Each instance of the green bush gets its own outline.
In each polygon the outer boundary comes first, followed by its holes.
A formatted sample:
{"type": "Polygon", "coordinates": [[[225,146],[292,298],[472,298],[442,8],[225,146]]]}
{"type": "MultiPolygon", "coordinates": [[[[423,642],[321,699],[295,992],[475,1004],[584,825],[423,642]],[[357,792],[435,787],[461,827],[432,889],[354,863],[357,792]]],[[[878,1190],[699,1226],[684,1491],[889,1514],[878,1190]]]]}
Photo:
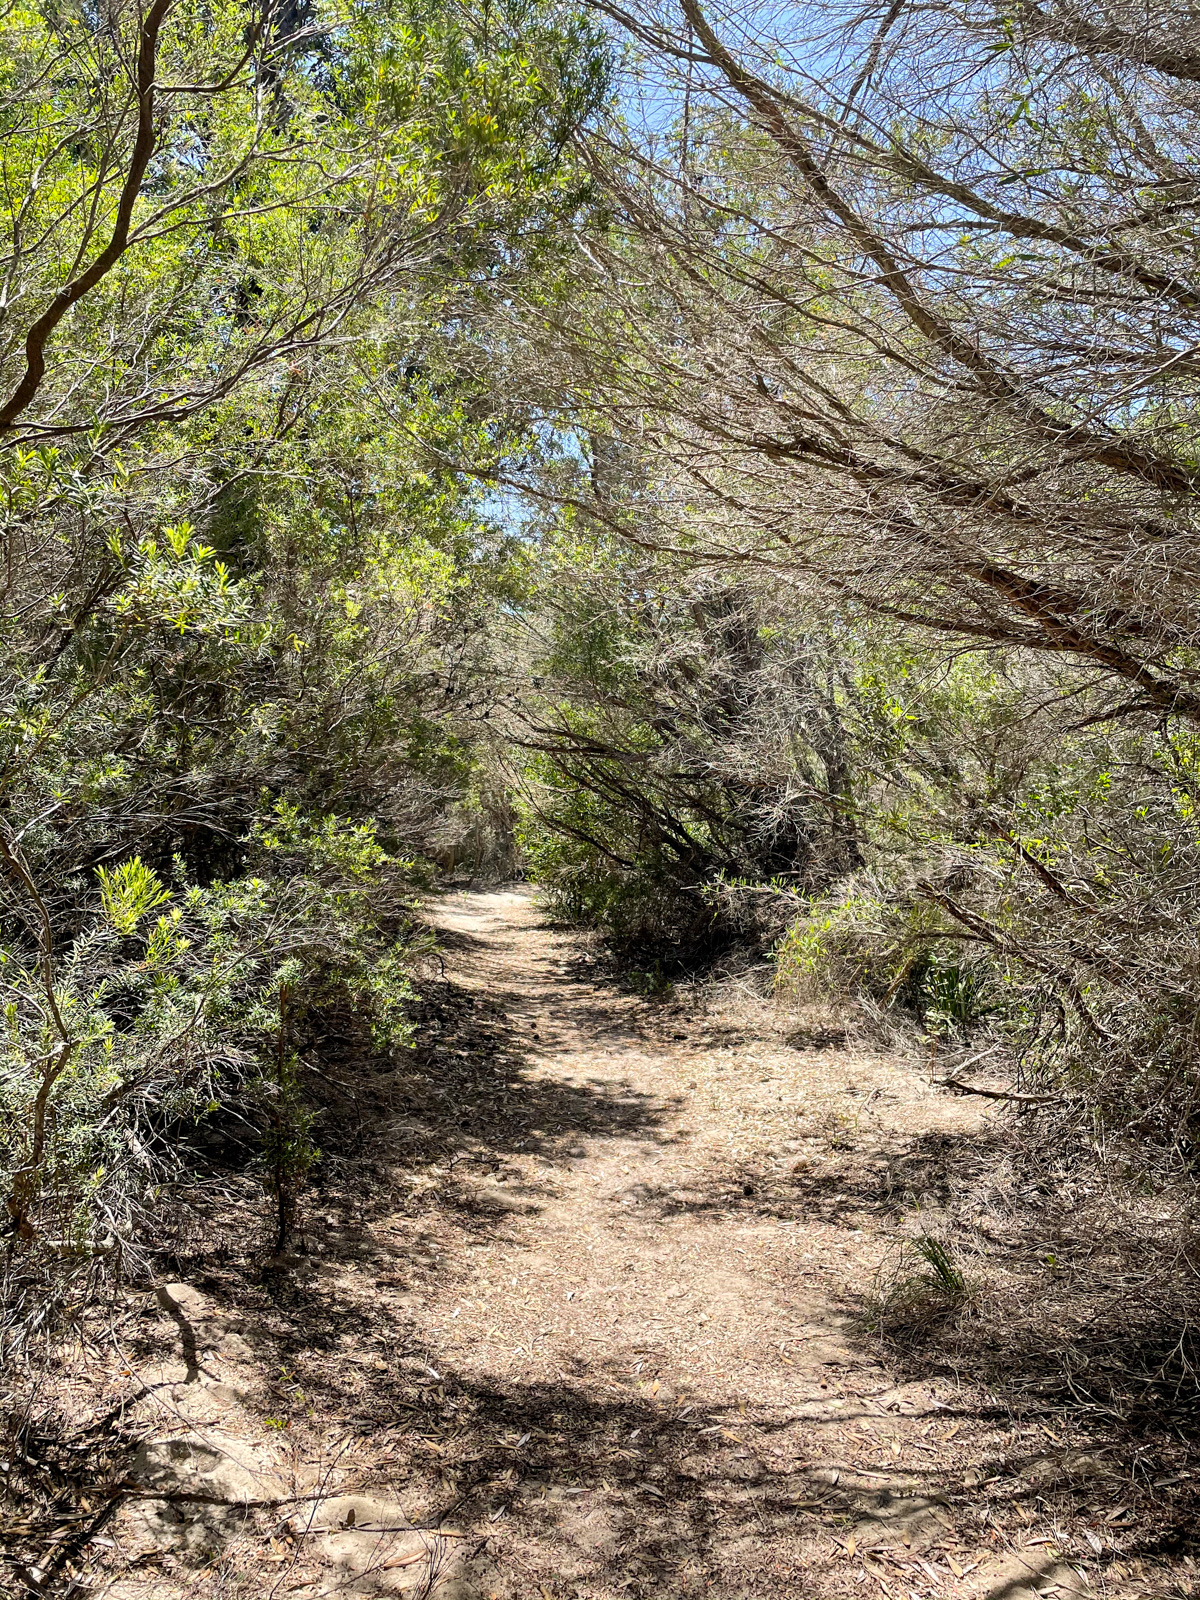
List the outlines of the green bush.
{"type": "Polygon", "coordinates": [[[741,933],[758,933],[752,899],[712,893],[722,883],[824,885],[858,859],[839,711],[826,662],[812,641],[791,628],[777,607],[749,585],[688,575],[666,560],[652,562],[600,543],[585,556],[563,529],[546,539],[525,606],[536,647],[527,663],[536,691],[523,702],[514,732],[526,757],[509,763],[519,798],[520,839],[527,868],[558,915],[602,928],[619,944],[684,961],[741,933]]]}
{"type": "Polygon", "coordinates": [[[257,1100],[268,1107],[267,1183],[278,1199],[283,1232],[296,1180],[311,1162],[307,1115],[297,1098],[292,1040],[301,1011],[336,993],[367,1012],[381,1044],[407,1043],[408,955],[394,935],[394,905],[407,868],[380,848],[369,825],[349,825],[335,818],[305,819],[288,803],[278,801],[244,841],[254,872],[204,887],[190,882],[180,859],[167,883],[136,856],[115,869],[100,869],[71,943],[31,961],[14,945],[0,952],[8,995],[0,1073],[0,1177],[11,1226],[24,1249],[65,1262],[105,1256],[114,1269],[135,1263],[140,1228],[152,1212],[156,1189],[179,1168],[173,1130],[220,1104],[257,1100]]]}

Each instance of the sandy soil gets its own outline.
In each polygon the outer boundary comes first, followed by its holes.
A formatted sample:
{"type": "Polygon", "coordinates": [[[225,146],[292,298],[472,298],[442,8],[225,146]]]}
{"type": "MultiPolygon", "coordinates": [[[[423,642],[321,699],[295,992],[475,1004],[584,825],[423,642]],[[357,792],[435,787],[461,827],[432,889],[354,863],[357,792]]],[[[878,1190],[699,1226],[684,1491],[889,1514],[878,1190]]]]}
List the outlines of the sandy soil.
{"type": "Polygon", "coordinates": [[[862,1330],[861,1307],[908,1237],[937,1227],[950,1173],[989,1143],[989,1107],[936,1089],[918,1065],[850,1046],[833,1029],[805,1028],[760,1000],[623,993],[584,938],[548,927],[524,892],[448,894],[433,909],[447,970],[425,998],[418,1054],[364,1079],[331,1067],[330,1151],[306,1214],[304,1249],[256,1276],[237,1255],[237,1186],[176,1284],[146,1303],[82,1378],[141,1440],[120,1501],[99,1509],[70,1558],[94,1593],[137,1600],[189,1594],[420,1595],[457,1600],[621,1600],[627,1596],[755,1600],[849,1594],[1025,1600],[1033,1594],[1143,1593],[1117,1559],[1127,1486],[1108,1479],[1104,1456],[1033,1411],[1021,1416],[959,1375],[905,1366],[862,1330]]]}

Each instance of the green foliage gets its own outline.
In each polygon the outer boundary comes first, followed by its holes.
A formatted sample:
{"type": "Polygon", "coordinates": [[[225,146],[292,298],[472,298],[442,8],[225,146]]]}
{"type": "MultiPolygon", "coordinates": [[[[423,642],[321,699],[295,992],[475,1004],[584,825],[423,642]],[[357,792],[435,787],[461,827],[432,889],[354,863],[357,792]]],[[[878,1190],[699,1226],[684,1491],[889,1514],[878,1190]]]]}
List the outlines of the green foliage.
{"type": "Polygon", "coordinates": [[[958,1033],[965,1036],[983,1023],[996,1008],[989,997],[990,983],[986,972],[966,967],[952,957],[942,962],[931,960],[922,985],[922,994],[926,1030],[933,1034],[958,1033]]]}
{"type": "Polygon", "coordinates": [[[144,916],[171,897],[157,876],[138,856],[110,872],[102,867],[97,869],[103,912],[118,934],[132,934],[144,916]]]}
{"type": "Polygon", "coordinates": [[[985,962],[968,963],[957,940],[953,921],[928,900],[904,895],[901,885],[864,877],[859,890],[843,897],[812,901],[804,914],[792,920],[774,950],[777,989],[798,1000],[850,1003],[862,999],[909,1013],[930,1036],[955,1035],[965,1039],[995,1012],[994,980],[985,962]]]}
{"type": "MultiPolygon", "coordinates": [[[[4,1160],[0,1173],[14,1223],[32,1239],[51,1231],[59,1255],[119,1251],[126,1246],[150,1188],[173,1166],[169,1130],[234,1094],[261,1096],[262,1062],[274,1062],[300,1008],[290,997],[302,992],[309,1008],[342,991],[369,1014],[382,1040],[407,1043],[404,1003],[411,996],[403,950],[380,922],[384,904],[393,902],[405,867],[379,848],[370,825],[349,826],[334,818],[301,819],[294,807],[279,801],[246,839],[248,865],[266,869],[204,886],[189,882],[181,859],[173,864],[174,894],[137,858],[97,877],[100,893],[55,964],[52,983],[12,945],[2,953],[9,1004],[0,1088],[4,1160]],[[172,907],[147,924],[151,911],[169,901],[172,907]]],[[[273,1075],[266,1157],[273,1194],[290,1193],[315,1156],[306,1137],[310,1119],[298,1099],[295,1052],[288,1049],[285,1066],[273,1075]]]]}
{"type": "Polygon", "coordinates": [[[1089,1133],[1138,1147],[1137,1161],[1154,1165],[1194,1159],[1199,1069],[1189,1018],[1197,1001],[1194,941],[1197,847],[1193,818],[1192,737],[1180,723],[1119,727],[1081,715],[1081,691],[1016,660],[959,654],[950,665],[866,634],[860,647],[855,713],[847,720],[861,779],[859,816],[870,865],[829,896],[806,903],[777,947],[777,977],[787,992],[907,1014],[930,1036],[955,1044],[984,1035],[993,1061],[1078,1117],[1089,1133]],[[1026,709],[1034,697],[1044,709],[1036,719],[1026,709]]]}
{"type": "Polygon", "coordinates": [[[738,880],[809,885],[827,880],[855,856],[853,829],[845,826],[847,796],[836,691],[811,642],[749,586],[686,576],[674,562],[638,559],[598,542],[584,560],[568,530],[548,535],[524,614],[537,643],[527,663],[535,689],[523,704],[519,739],[529,753],[519,772],[519,835],[528,868],[557,914],[606,929],[621,944],[685,957],[730,934],[729,903],[708,891],[716,884],[738,880]]]}
{"type": "Polygon", "coordinates": [[[476,698],[490,665],[486,628],[512,589],[518,558],[480,489],[448,464],[506,444],[510,434],[480,411],[481,378],[461,332],[481,298],[554,277],[571,224],[592,205],[592,183],[567,149],[575,129],[607,94],[608,48],[584,14],[555,6],[317,3],[295,30],[241,1],[202,7],[177,0],[148,14],[120,3],[97,29],[82,11],[10,11],[0,22],[0,250],[6,262],[0,437],[0,961],[5,1003],[0,1085],[0,1179],[14,1245],[12,1327],[52,1314],[72,1273],[92,1281],[94,1264],[139,1271],[152,1254],[163,1182],[186,1179],[196,1120],[235,1110],[262,1132],[261,1165],[283,1244],[317,1143],[305,1092],[322,1010],[358,1015],[365,1049],[410,1043],[411,970],[428,941],[410,928],[410,900],[446,813],[469,797],[476,767],[476,698]],[[152,115],[139,126],[138,61],[155,83],[152,115]]]}
{"type": "Polygon", "coordinates": [[[955,1262],[944,1242],[931,1235],[925,1234],[914,1241],[914,1251],[929,1267],[929,1283],[937,1288],[949,1302],[961,1302],[968,1293],[967,1280],[962,1270],[955,1262]]]}
{"type": "Polygon", "coordinates": [[[968,1309],[979,1295],[979,1287],[965,1273],[944,1240],[925,1232],[903,1247],[898,1262],[881,1272],[873,1290],[866,1298],[861,1319],[866,1330],[893,1341],[912,1341],[928,1335],[939,1326],[968,1309]]]}
{"type": "MultiPolygon", "coordinates": [[[[397,292],[410,309],[433,290],[485,285],[530,268],[544,250],[557,248],[553,225],[576,208],[587,187],[561,153],[572,129],[606,94],[607,64],[600,38],[580,14],[520,4],[469,12],[419,0],[370,7],[344,0],[316,4],[293,35],[240,0],[210,6],[177,0],[165,10],[156,43],[153,161],[131,205],[125,247],[70,313],[70,339],[52,335],[49,385],[87,426],[126,432],[196,416],[256,371],[280,363],[294,387],[325,344],[368,337],[378,295],[397,292]],[[444,262],[435,288],[427,268],[434,255],[444,262]]],[[[138,110],[127,83],[141,43],[137,8],[119,5],[101,30],[81,12],[9,11],[0,29],[7,69],[0,93],[3,193],[0,222],[10,241],[8,306],[36,307],[75,269],[100,261],[117,229],[138,110]]]]}

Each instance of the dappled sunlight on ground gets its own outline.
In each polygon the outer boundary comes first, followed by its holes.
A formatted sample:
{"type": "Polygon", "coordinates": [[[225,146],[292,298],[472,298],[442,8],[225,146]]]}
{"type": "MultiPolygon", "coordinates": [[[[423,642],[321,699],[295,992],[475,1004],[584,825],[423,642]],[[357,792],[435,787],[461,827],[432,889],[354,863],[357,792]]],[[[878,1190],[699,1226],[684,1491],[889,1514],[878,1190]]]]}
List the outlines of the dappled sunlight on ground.
{"type": "Polygon", "coordinates": [[[1137,1484],[1114,1437],[1035,1400],[1020,1408],[972,1383],[951,1342],[887,1347],[865,1330],[862,1314],[907,1235],[934,1226],[956,1183],[995,1160],[995,1112],[937,1090],[920,1064],[797,1027],[763,1000],[686,990],[650,999],[621,992],[581,937],[546,927],[525,893],[448,894],[432,908],[446,971],[423,989],[418,1050],[393,1060],[331,1068],[320,1132],[326,1156],[305,1206],[303,1238],[288,1258],[257,1265],[220,1233],[221,1207],[181,1261],[179,1286],[140,1303],[76,1382],[120,1410],[131,1447],[124,1484],[76,1552],[97,1592],[122,1600],[181,1595],[422,1595],[451,1600],[594,1600],[701,1595],[730,1600],[846,1594],[1027,1600],[1035,1594],[1139,1593],[1135,1562],[1156,1553],[1142,1518],[1154,1474],[1171,1476],[1160,1452],[1137,1484]]]}

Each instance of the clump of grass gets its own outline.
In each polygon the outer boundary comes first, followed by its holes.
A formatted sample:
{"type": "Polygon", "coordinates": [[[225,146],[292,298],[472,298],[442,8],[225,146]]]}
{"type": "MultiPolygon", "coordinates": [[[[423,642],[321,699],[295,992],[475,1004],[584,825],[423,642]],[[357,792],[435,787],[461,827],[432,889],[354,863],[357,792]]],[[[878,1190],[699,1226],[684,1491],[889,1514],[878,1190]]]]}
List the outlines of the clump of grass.
{"type": "Polygon", "coordinates": [[[948,1299],[960,1304],[969,1297],[971,1291],[962,1269],[956,1264],[947,1247],[942,1241],[931,1235],[923,1235],[914,1242],[913,1247],[917,1255],[926,1263],[929,1271],[923,1280],[935,1287],[948,1299]]]}
{"type": "Polygon", "coordinates": [[[915,1339],[936,1329],[969,1308],[978,1297],[978,1285],[968,1277],[946,1243],[933,1235],[923,1234],[907,1243],[890,1271],[880,1273],[874,1289],[864,1305],[863,1322],[868,1331],[889,1339],[915,1339]]]}

